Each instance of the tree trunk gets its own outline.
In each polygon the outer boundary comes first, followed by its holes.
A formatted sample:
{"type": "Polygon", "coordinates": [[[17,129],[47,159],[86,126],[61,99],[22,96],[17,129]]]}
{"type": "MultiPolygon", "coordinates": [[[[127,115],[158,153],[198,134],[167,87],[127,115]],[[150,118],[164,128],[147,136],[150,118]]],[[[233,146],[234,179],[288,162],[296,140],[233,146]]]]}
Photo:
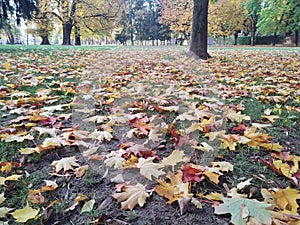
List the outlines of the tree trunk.
{"type": "Polygon", "coordinates": [[[75,26],[75,27],[75,44],[76,46],[80,46],[81,44],[80,28],[81,27],[75,26]]]}
{"type": "Polygon", "coordinates": [[[298,46],[299,32],[297,29],[295,32],[295,42],[297,48],[298,46]]]}
{"type": "Polygon", "coordinates": [[[50,40],[49,42],[48,36],[44,36],[43,38],[42,36],[42,40],[41,45],[50,45],[50,40]]]}
{"type": "Polygon", "coordinates": [[[72,22],[70,19],[69,22],[65,23],[63,23],[63,41],[62,45],[71,45],[71,36],[72,26],[72,22]]]}
{"type": "Polygon", "coordinates": [[[275,31],[274,34],[274,36],[272,46],[275,46],[276,44],[277,35],[275,31]]]}
{"type": "Polygon", "coordinates": [[[191,40],[190,47],[188,55],[192,55],[197,56],[201,59],[207,60],[210,56],[207,51],[208,26],[208,0],[194,0],[193,17],[192,31],[191,36],[191,40]]]}
{"type": "Polygon", "coordinates": [[[239,31],[235,31],[234,36],[234,45],[237,45],[238,37],[239,31]]]}
{"type": "Polygon", "coordinates": [[[9,42],[9,44],[13,44],[11,45],[15,44],[15,39],[14,34],[10,31],[12,30],[6,30],[6,32],[9,42]]]}
{"type": "Polygon", "coordinates": [[[251,45],[254,46],[255,46],[256,42],[256,38],[257,22],[257,18],[255,15],[252,19],[251,39],[251,45]]]}

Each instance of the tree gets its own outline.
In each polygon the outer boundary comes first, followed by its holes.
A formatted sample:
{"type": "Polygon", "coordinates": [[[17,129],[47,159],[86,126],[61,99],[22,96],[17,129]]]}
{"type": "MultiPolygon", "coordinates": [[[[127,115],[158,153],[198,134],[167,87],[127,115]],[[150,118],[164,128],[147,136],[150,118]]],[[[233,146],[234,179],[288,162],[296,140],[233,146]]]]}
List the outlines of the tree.
{"type": "Polygon", "coordinates": [[[21,18],[28,19],[30,19],[33,11],[37,10],[36,6],[37,4],[37,0],[13,0],[15,1],[7,0],[1,0],[0,3],[0,27],[4,25],[9,16],[9,14],[15,12],[15,15],[18,26],[20,23],[21,18]]]}
{"type": "Polygon", "coordinates": [[[298,41],[299,37],[298,36],[300,28],[300,1],[298,0],[288,0],[287,3],[286,11],[287,17],[286,24],[287,22],[287,30],[293,32],[295,35],[295,43],[297,47],[298,45],[298,41]]]}
{"type": "Polygon", "coordinates": [[[288,5],[282,4],[282,1],[274,0],[266,0],[265,5],[262,9],[260,13],[260,17],[257,25],[258,29],[258,32],[260,32],[263,34],[268,34],[273,33],[274,37],[273,42],[273,47],[274,45],[275,47],[277,34],[282,33],[285,31],[285,24],[283,23],[286,12],[286,6],[288,5]]]}
{"type": "Polygon", "coordinates": [[[108,29],[116,26],[115,21],[118,21],[120,9],[122,8],[121,0],[103,0],[99,1],[85,0],[47,0],[49,6],[46,13],[54,16],[60,21],[62,25],[63,37],[63,41],[62,45],[71,45],[71,35],[73,27],[77,27],[75,29],[76,43],[80,45],[80,33],[84,28],[95,31],[99,30],[99,26],[101,26],[101,29],[108,29]],[[104,28],[104,24],[109,25],[104,28]]]}
{"type": "Polygon", "coordinates": [[[242,4],[242,0],[222,0],[215,4],[211,4],[209,7],[208,23],[208,31],[211,36],[218,37],[225,37],[230,35],[234,35],[234,45],[238,44],[237,43],[238,34],[244,29],[245,21],[247,16],[246,11],[242,4]]]}
{"type": "Polygon", "coordinates": [[[192,27],[191,40],[190,47],[188,55],[194,55],[202,59],[206,60],[211,57],[208,53],[207,49],[208,27],[208,0],[194,0],[193,14],[192,27]]]}
{"type": "Polygon", "coordinates": [[[167,24],[173,32],[176,32],[182,35],[181,39],[187,39],[189,36],[191,32],[192,26],[192,21],[193,1],[191,0],[162,0],[162,6],[161,15],[159,21],[162,24],[167,24]]]}
{"type": "Polygon", "coordinates": [[[251,40],[251,45],[254,46],[256,42],[257,26],[257,25],[259,18],[259,14],[261,10],[262,0],[246,0],[244,4],[247,11],[247,16],[250,22],[251,40]]]}
{"type": "Polygon", "coordinates": [[[46,0],[40,0],[38,6],[39,10],[37,12],[33,13],[33,18],[28,21],[27,24],[27,33],[39,36],[43,39],[42,40],[41,45],[48,45],[50,44],[49,37],[54,28],[53,20],[52,19],[49,14],[46,13],[47,9],[49,6],[49,2],[46,0]]]}

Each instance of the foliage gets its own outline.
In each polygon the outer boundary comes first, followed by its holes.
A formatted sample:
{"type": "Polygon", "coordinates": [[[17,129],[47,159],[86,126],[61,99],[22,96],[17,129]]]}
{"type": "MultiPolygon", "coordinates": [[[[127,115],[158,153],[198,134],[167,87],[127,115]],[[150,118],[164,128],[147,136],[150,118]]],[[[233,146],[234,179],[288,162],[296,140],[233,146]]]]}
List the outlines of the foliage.
{"type": "Polygon", "coordinates": [[[6,219],[10,222],[56,223],[68,215],[88,221],[106,222],[116,217],[117,204],[121,202],[121,208],[138,214],[145,206],[147,213],[158,208],[148,210],[152,203],[158,207],[165,197],[168,204],[177,203],[171,207],[163,206],[167,209],[179,208],[180,213],[189,213],[192,208],[215,206],[217,214],[226,214],[229,207],[233,223],[295,224],[299,222],[298,208],[299,190],[299,165],[300,157],[297,150],[298,137],[291,139],[299,130],[299,91],[295,80],[298,75],[298,51],[276,51],[253,49],[211,50],[217,56],[209,61],[210,67],[183,54],[184,48],[160,48],[145,52],[137,48],[120,48],[113,51],[100,51],[96,48],[17,46],[6,46],[1,48],[1,57],[6,59],[0,65],[1,74],[0,87],[1,123],[0,131],[1,169],[0,215],[11,215],[6,219]],[[282,136],[271,134],[272,128],[281,128],[282,136]],[[103,218],[93,212],[103,210],[103,218]],[[45,216],[52,211],[51,218],[45,216]],[[288,137],[291,143],[285,142],[288,137]]]}
{"type": "Polygon", "coordinates": [[[209,15],[209,32],[210,36],[217,37],[222,36],[228,36],[233,34],[237,31],[240,31],[244,29],[246,17],[247,16],[246,11],[242,4],[244,2],[240,0],[231,0],[227,1],[220,1],[214,4],[210,4],[209,15]]]}

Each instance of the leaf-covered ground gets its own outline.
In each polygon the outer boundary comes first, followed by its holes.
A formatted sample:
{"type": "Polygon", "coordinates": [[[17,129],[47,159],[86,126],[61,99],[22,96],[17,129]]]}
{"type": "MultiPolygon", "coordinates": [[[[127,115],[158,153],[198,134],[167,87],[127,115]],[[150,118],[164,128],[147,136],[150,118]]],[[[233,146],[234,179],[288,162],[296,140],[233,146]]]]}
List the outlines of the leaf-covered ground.
{"type": "Polygon", "coordinates": [[[130,224],[299,224],[299,185],[300,179],[299,128],[300,48],[247,48],[211,49],[212,59],[206,62],[185,57],[186,48],[172,47],[147,48],[59,47],[22,47],[2,46],[0,50],[0,140],[1,175],[0,180],[0,220],[6,224],[130,224]]]}

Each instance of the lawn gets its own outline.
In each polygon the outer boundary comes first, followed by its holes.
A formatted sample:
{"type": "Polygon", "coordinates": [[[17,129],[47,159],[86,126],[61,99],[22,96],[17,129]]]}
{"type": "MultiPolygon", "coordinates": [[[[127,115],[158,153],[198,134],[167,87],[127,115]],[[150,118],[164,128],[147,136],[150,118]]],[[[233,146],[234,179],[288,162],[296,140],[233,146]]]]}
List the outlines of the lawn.
{"type": "Polygon", "coordinates": [[[267,47],[241,48],[210,48],[211,60],[201,61],[186,57],[187,47],[164,46],[156,47],[126,47],[0,46],[0,190],[0,220],[4,224],[208,224],[299,224],[300,175],[299,162],[300,65],[300,48],[271,48],[267,47]]]}

